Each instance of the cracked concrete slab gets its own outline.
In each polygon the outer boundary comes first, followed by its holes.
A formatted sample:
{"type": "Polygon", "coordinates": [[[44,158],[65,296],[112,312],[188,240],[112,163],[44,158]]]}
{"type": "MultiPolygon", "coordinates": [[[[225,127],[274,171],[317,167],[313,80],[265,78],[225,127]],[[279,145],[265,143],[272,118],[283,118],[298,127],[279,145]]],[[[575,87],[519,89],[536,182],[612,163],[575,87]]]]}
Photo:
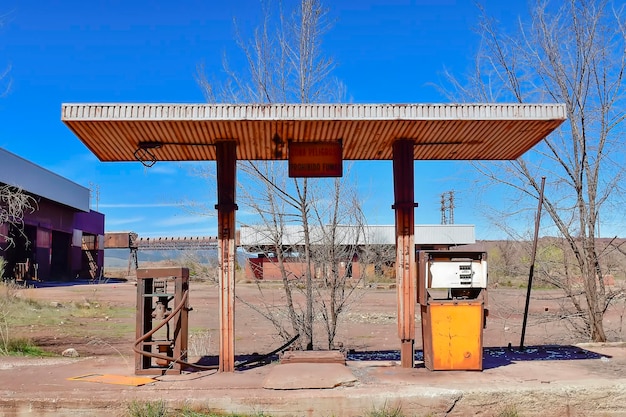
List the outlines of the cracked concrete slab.
{"type": "Polygon", "coordinates": [[[66,378],[91,372],[125,375],[133,375],[132,362],[114,361],[109,358],[51,359],[0,358],[0,415],[5,417],[69,415],[100,416],[123,415],[125,405],[133,401],[163,401],[171,408],[190,406],[232,413],[284,417],[297,415],[349,417],[364,416],[373,410],[400,409],[404,415],[423,415],[457,417],[472,415],[495,416],[510,407],[525,417],[560,417],[566,415],[574,417],[611,417],[626,416],[626,346],[601,345],[584,347],[602,353],[602,358],[566,360],[513,361],[479,372],[432,372],[419,365],[413,369],[402,368],[394,361],[348,362],[347,366],[336,364],[273,364],[231,373],[202,372],[160,377],[154,383],[138,387],[71,381],[66,378]]]}
{"type": "Polygon", "coordinates": [[[344,365],[333,363],[288,363],[274,366],[263,382],[263,388],[278,390],[309,389],[328,389],[355,383],[357,379],[348,367],[344,365]]]}

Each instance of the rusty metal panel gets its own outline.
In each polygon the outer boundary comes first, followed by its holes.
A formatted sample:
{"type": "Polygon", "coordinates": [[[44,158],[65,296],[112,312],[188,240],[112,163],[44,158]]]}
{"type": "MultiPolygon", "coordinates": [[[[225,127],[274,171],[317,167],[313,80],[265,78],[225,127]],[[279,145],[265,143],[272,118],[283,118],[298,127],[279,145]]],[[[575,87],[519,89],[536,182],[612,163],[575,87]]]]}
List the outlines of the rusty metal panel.
{"type": "MultiPolygon", "coordinates": [[[[427,288],[428,274],[428,261],[429,257],[427,251],[418,251],[416,255],[417,267],[417,287],[416,289],[417,303],[422,306],[426,306],[428,302],[428,292],[427,288]]],[[[424,312],[421,314],[424,315],[424,312]]]]}
{"type": "Polygon", "coordinates": [[[189,269],[182,267],[156,267],[154,268],[141,268],[137,269],[136,273],[138,279],[157,278],[180,277],[184,279],[184,280],[188,280],[189,276],[189,269]]]}
{"type": "Polygon", "coordinates": [[[130,238],[131,233],[127,232],[106,232],[104,239],[104,248],[106,249],[131,248],[131,236],[130,238]]]}
{"type": "Polygon", "coordinates": [[[215,160],[215,142],[225,140],[237,142],[237,160],[283,160],[287,158],[286,141],[302,142],[343,140],[344,160],[392,160],[391,144],[397,139],[415,140],[414,159],[425,160],[501,160],[517,158],[555,129],[565,120],[565,106],[556,104],[445,104],[437,105],[415,104],[303,104],[251,105],[113,104],[64,104],[62,108],[62,120],[101,161],[135,161],[134,153],[140,142],[157,142],[162,145],[153,151],[157,160],[170,161],[193,160],[215,160]]]}
{"type": "Polygon", "coordinates": [[[484,309],[482,302],[457,300],[455,301],[447,301],[431,302],[427,305],[421,307],[422,317],[424,360],[426,368],[433,370],[482,370],[484,309]]]}

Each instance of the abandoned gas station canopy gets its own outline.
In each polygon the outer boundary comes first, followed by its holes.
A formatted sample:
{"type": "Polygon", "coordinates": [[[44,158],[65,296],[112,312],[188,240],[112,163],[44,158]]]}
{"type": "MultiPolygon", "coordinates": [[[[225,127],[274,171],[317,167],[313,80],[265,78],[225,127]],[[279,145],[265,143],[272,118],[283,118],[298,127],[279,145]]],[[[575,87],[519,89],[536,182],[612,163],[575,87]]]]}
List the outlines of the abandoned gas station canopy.
{"type": "Polygon", "coordinates": [[[218,220],[218,236],[220,344],[219,367],[220,372],[233,372],[235,368],[234,353],[235,258],[236,160],[290,160],[290,165],[331,167],[332,176],[339,176],[336,167],[342,165],[333,158],[329,163],[309,163],[317,155],[328,154],[346,160],[393,160],[394,192],[396,219],[396,271],[398,299],[398,331],[402,367],[414,367],[416,272],[414,236],[414,160],[508,160],[517,158],[544,138],[565,120],[565,106],[546,104],[375,104],[371,105],[357,104],[194,105],[174,104],[64,104],[62,110],[62,120],[101,161],[138,161],[149,167],[157,161],[217,160],[218,220]]]}
{"type": "Polygon", "coordinates": [[[561,104],[269,104],[62,104],[62,120],[101,161],[134,161],[141,158],[138,152],[148,151],[157,161],[196,161],[216,159],[215,143],[222,141],[235,141],[238,160],[287,160],[289,142],[341,142],[343,160],[392,160],[392,143],[399,139],[414,140],[414,160],[514,160],[548,135],[566,119],[566,108],[561,104]]]}

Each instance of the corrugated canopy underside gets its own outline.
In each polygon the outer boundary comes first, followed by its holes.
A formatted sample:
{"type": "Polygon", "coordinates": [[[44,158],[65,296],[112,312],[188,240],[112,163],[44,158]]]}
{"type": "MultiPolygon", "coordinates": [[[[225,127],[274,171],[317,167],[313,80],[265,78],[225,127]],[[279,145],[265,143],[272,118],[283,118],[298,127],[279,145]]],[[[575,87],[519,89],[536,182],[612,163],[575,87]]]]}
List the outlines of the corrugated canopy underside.
{"type": "Polygon", "coordinates": [[[237,145],[237,160],[279,160],[288,158],[288,142],[342,141],[344,160],[392,160],[392,143],[399,139],[415,140],[414,160],[505,160],[516,159],[548,135],[565,120],[565,106],[558,104],[379,104],[372,105],[352,104],[213,105],[197,104],[63,104],[62,109],[62,120],[101,161],[136,161],[135,153],[140,146],[147,146],[158,161],[191,161],[216,160],[215,143],[221,141],[235,141],[237,145]]]}

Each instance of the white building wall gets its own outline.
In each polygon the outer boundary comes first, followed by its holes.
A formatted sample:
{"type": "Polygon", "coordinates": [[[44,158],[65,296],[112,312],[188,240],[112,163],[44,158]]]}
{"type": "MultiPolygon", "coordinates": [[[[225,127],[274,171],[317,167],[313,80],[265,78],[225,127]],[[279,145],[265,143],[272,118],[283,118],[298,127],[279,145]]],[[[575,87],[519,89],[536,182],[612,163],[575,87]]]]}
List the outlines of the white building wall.
{"type": "MultiPolygon", "coordinates": [[[[475,243],[475,225],[468,225],[454,224],[450,225],[415,225],[415,245],[449,245],[451,246],[471,244],[475,243]]],[[[356,233],[360,230],[353,226],[344,225],[340,227],[339,235],[342,242],[348,245],[358,244],[372,244],[395,245],[395,225],[370,225],[363,228],[361,234],[356,233]]],[[[262,226],[241,226],[240,231],[240,246],[255,246],[272,245],[271,233],[262,226]]],[[[285,228],[285,233],[282,240],[284,245],[292,245],[303,244],[303,232],[301,226],[290,226],[285,228]]],[[[318,230],[312,229],[312,242],[321,238],[318,230]]]]}
{"type": "Polygon", "coordinates": [[[88,213],[90,197],[88,188],[84,187],[1,148],[0,149],[0,182],[9,185],[19,187],[28,192],[88,213]]]}

